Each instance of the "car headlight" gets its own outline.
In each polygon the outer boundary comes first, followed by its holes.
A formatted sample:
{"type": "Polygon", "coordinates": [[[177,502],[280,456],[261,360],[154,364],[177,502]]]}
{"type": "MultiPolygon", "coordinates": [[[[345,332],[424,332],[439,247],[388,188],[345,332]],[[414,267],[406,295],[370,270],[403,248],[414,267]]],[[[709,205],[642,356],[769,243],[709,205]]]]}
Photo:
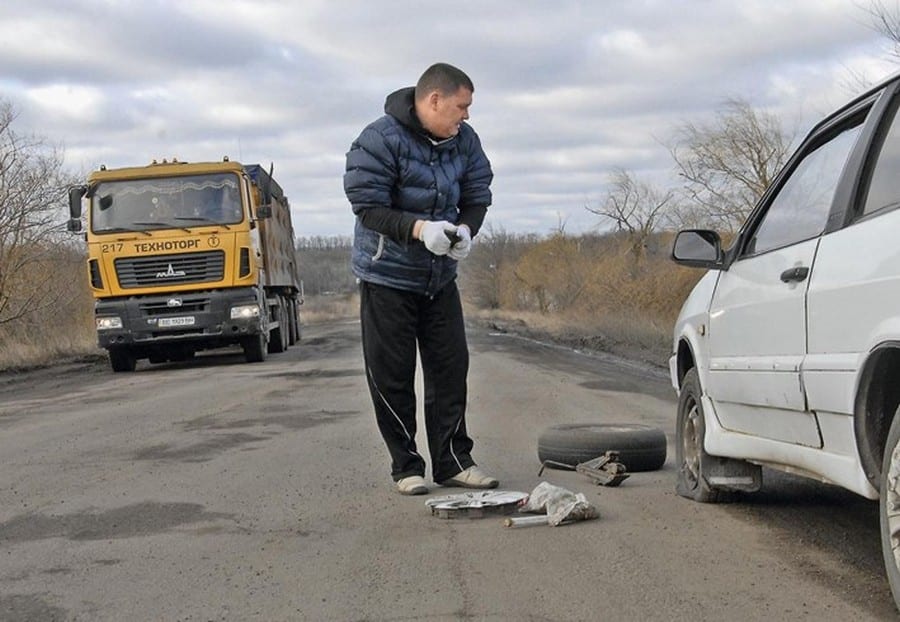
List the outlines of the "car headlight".
{"type": "Polygon", "coordinates": [[[99,317],[95,318],[96,330],[121,329],[123,325],[121,318],[117,316],[112,316],[110,317],[99,317]]]}
{"type": "Polygon", "coordinates": [[[250,304],[248,305],[244,305],[232,307],[230,311],[230,316],[232,320],[237,319],[247,319],[260,317],[260,309],[258,304],[250,304]]]}

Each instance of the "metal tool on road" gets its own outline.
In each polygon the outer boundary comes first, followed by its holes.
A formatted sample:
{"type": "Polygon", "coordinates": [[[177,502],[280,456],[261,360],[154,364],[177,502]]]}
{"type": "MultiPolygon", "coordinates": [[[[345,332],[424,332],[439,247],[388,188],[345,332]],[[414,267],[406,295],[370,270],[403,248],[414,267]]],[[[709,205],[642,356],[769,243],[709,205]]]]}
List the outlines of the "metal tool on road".
{"type": "Polygon", "coordinates": [[[539,477],[547,466],[554,466],[559,468],[577,471],[594,480],[596,484],[611,487],[618,486],[631,475],[626,472],[626,466],[619,462],[619,453],[614,451],[607,451],[603,455],[593,459],[573,465],[550,460],[544,461],[538,474],[539,477]]]}

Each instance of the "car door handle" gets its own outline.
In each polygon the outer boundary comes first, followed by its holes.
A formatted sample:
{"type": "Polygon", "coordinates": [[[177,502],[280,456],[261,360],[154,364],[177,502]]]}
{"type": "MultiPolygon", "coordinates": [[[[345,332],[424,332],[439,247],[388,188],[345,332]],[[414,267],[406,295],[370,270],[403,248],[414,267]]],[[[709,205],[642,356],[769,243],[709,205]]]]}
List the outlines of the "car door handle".
{"type": "Polygon", "coordinates": [[[800,266],[788,269],[781,273],[780,278],[784,283],[793,282],[801,282],[807,278],[809,271],[809,267],[800,266]]]}

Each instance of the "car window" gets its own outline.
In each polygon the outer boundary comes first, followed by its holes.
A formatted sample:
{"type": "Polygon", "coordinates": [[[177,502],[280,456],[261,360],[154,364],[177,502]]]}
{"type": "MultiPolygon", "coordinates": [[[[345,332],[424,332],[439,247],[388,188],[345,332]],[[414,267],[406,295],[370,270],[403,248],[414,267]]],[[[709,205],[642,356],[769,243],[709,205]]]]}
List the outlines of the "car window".
{"type": "Polygon", "coordinates": [[[746,248],[746,254],[757,254],[799,242],[819,235],[824,229],[842,170],[862,126],[860,118],[854,126],[843,129],[835,136],[808,153],[794,170],[773,199],[746,248]]]}
{"type": "Polygon", "coordinates": [[[897,173],[900,168],[900,115],[896,114],[900,104],[900,99],[893,106],[894,113],[892,122],[879,150],[872,172],[863,211],[865,215],[884,209],[888,209],[900,205],[900,177],[897,173]]]}

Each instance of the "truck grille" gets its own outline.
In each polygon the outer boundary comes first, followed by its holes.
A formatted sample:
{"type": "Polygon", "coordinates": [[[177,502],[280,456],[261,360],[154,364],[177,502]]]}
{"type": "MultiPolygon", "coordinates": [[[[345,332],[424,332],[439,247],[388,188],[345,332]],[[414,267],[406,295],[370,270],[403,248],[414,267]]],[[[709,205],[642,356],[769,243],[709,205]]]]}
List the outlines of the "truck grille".
{"type": "Polygon", "coordinates": [[[224,277],[224,259],[225,255],[223,251],[208,251],[210,252],[191,253],[145,257],[120,258],[115,260],[115,267],[120,286],[124,289],[132,288],[218,281],[224,277]]]}
{"type": "Polygon", "coordinates": [[[192,315],[209,312],[210,308],[210,301],[208,297],[202,296],[174,296],[166,300],[156,300],[145,302],[140,302],[138,306],[141,313],[142,317],[155,317],[169,315],[192,315]]]}

